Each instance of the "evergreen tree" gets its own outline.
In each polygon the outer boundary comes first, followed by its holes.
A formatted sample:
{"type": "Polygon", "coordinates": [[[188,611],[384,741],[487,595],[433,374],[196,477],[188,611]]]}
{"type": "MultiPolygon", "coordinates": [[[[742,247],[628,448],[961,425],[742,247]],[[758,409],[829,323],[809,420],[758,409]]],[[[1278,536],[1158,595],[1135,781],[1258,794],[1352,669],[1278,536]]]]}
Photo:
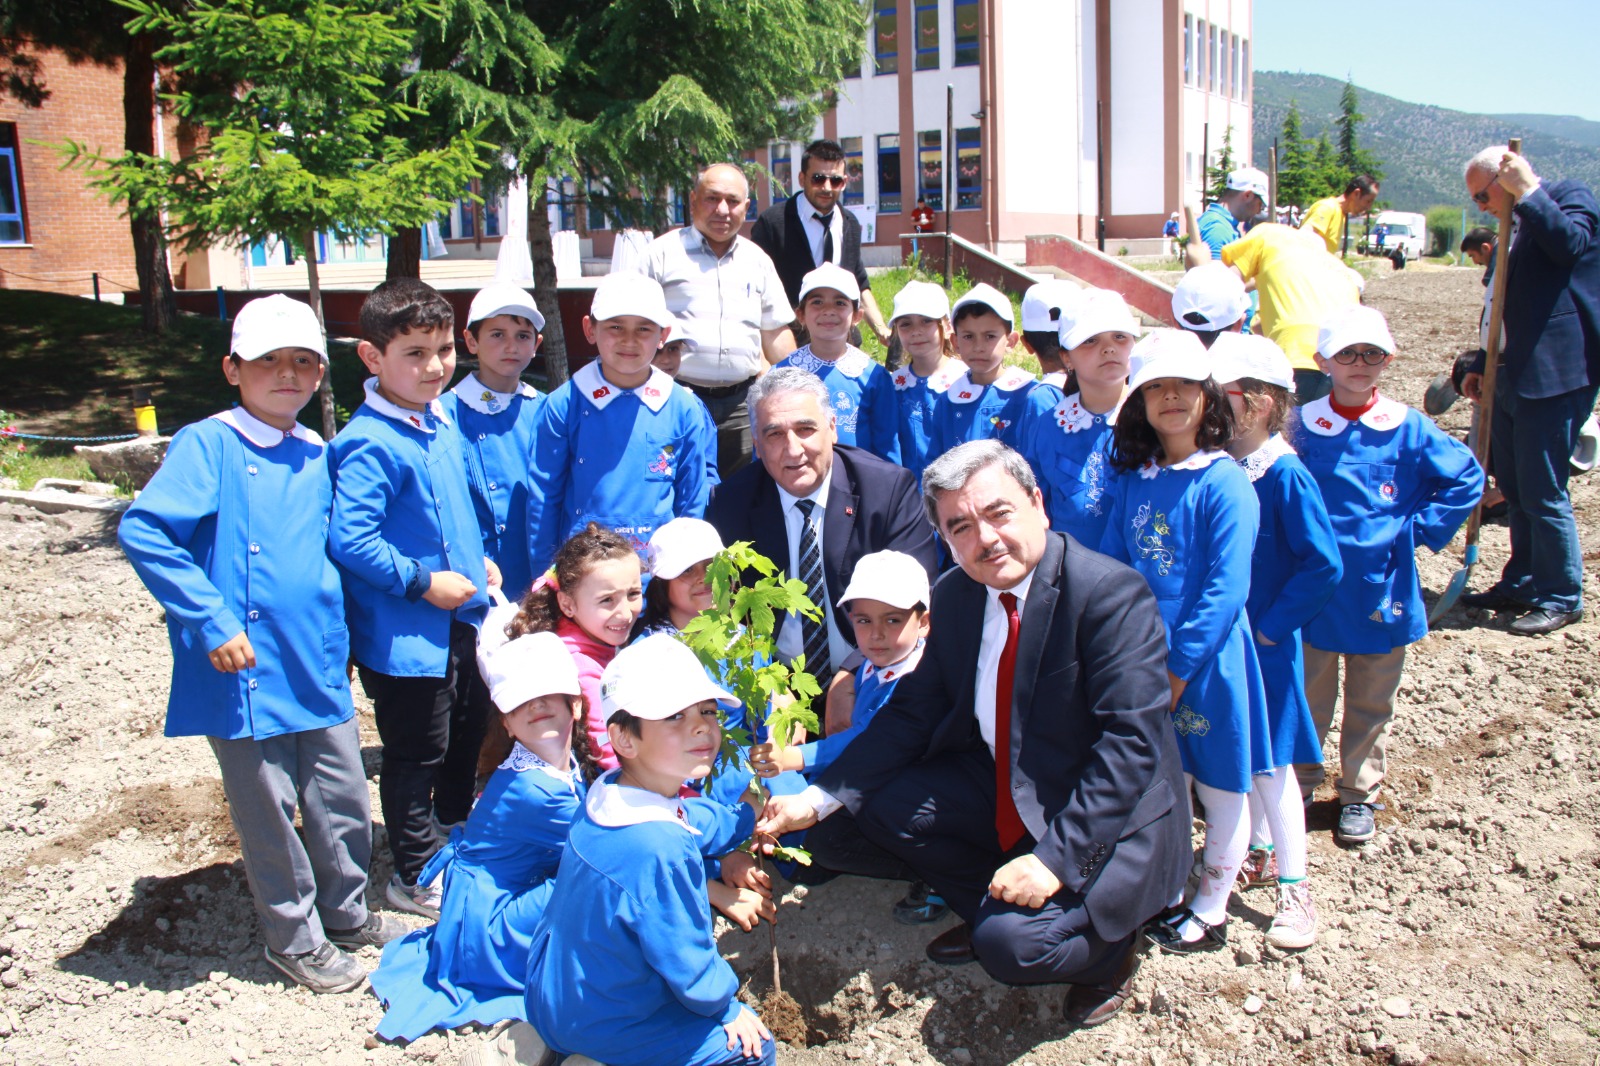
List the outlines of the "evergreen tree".
{"type": "MultiPolygon", "coordinates": [[[[1372,153],[1359,147],[1357,129],[1366,117],[1358,111],[1358,96],[1352,81],[1347,80],[1340,97],[1340,115],[1335,121],[1338,143],[1338,161],[1345,173],[1345,181],[1354,176],[1365,173],[1377,180],[1383,178],[1381,165],[1372,153]]],[[[1344,181],[1340,181],[1340,188],[1335,192],[1343,192],[1344,181]]]]}
{"type": "Polygon", "coordinates": [[[1316,186],[1312,179],[1310,151],[1304,138],[1301,116],[1296,102],[1292,98],[1282,126],[1277,161],[1277,201],[1280,206],[1292,205],[1304,208],[1315,199],[1313,193],[1316,186]]]}
{"type": "Polygon", "coordinates": [[[1312,201],[1342,193],[1349,176],[1327,134],[1323,133],[1317,139],[1311,153],[1309,168],[1311,195],[1312,201]]]}
{"type": "Polygon", "coordinates": [[[1233,155],[1232,142],[1233,127],[1231,123],[1225,130],[1215,166],[1208,166],[1206,170],[1207,189],[1206,196],[1208,200],[1217,201],[1227,189],[1227,177],[1237,166],[1233,155]]]}

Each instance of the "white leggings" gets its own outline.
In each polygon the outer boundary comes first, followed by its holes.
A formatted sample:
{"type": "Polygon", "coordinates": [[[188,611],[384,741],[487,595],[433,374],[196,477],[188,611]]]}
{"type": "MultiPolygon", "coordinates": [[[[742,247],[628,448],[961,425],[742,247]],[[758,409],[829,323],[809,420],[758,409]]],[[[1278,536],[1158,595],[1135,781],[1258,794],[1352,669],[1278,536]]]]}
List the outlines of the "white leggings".
{"type": "Polygon", "coordinates": [[[1271,775],[1259,774],[1254,777],[1249,802],[1252,824],[1251,845],[1256,846],[1271,842],[1274,847],[1280,878],[1298,880],[1307,877],[1307,834],[1304,809],[1293,766],[1277,767],[1271,775]]]}
{"type": "Polygon", "coordinates": [[[1220,790],[1196,781],[1192,775],[1185,774],[1205,808],[1206,832],[1202,854],[1203,874],[1199,887],[1189,907],[1201,921],[1213,926],[1221,924],[1226,918],[1228,900],[1238,870],[1248,851],[1250,824],[1247,814],[1247,794],[1220,790]]]}

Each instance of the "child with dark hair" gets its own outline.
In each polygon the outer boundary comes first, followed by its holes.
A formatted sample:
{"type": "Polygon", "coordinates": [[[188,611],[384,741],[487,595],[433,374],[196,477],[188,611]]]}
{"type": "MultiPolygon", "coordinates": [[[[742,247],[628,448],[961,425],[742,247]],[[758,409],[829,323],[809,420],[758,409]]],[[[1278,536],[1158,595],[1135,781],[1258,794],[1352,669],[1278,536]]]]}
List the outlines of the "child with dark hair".
{"type": "Polygon", "coordinates": [[[1075,390],[1075,385],[1068,384],[1071,373],[1062,339],[1065,323],[1071,319],[1084,291],[1075,283],[1062,279],[1051,279],[1032,285],[1024,294],[1021,306],[1020,338],[1024,346],[1039,362],[1042,382],[1053,385],[1069,395],[1075,390]]]}
{"type": "Polygon", "coordinates": [[[1039,382],[1022,367],[1004,365],[1004,358],[1019,339],[1013,327],[1015,314],[1007,296],[991,286],[979,283],[955,302],[951,317],[957,352],[967,369],[935,402],[930,458],[968,440],[997,439],[1020,449],[1024,421],[1031,413],[1043,417],[1063,399],[1059,389],[1039,382]]]}
{"type": "Polygon", "coordinates": [[[1178,953],[1212,951],[1225,946],[1228,897],[1248,845],[1247,799],[1255,773],[1271,770],[1264,692],[1245,609],[1260,508],[1245,473],[1223,451],[1234,435],[1233,410],[1211,374],[1210,354],[1192,333],[1158,329],[1135,347],[1131,392],[1117,419],[1112,458],[1127,474],[1119,481],[1101,551],[1138,569],[1154,591],[1168,634],[1173,720],[1184,770],[1205,808],[1206,830],[1200,885],[1187,906],[1146,930],[1146,937],[1166,950],[1178,953]]]}

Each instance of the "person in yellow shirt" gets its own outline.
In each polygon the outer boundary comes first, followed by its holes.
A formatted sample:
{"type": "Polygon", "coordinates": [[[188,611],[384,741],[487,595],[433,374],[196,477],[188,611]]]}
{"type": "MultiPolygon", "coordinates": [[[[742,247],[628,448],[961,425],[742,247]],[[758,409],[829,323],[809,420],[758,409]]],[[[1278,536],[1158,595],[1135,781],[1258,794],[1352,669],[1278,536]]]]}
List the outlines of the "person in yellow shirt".
{"type": "Polygon", "coordinates": [[[1315,203],[1308,211],[1300,226],[1303,231],[1313,231],[1322,238],[1329,253],[1340,257],[1346,217],[1363,214],[1371,208],[1380,191],[1380,184],[1368,174],[1360,174],[1351,178],[1340,196],[1326,198],[1315,203]]]}
{"type": "Polygon", "coordinates": [[[1288,356],[1294,369],[1297,403],[1303,405],[1330,392],[1329,376],[1319,369],[1315,360],[1318,326],[1334,309],[1360,303],[1362,277],[1327,254],[1317,234],[1274,223],[1256,225],[1246,237],[1222,247],[1221,261],[1238,272],[1246,282],[1254,280],[1260,308],[1251,329],[1278,344],[1288,356]]]}

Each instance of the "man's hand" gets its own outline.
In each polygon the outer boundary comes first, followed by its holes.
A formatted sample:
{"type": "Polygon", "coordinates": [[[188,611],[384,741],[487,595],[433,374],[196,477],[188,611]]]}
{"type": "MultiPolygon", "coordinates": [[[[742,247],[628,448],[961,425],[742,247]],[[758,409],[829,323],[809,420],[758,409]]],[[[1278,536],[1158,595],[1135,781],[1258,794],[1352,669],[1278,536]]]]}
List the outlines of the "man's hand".
{"type": "Polygon", "coordinates": [[[721,879],[724,884],[733,889],[748,889],[770,898],[772,893],[771,875],[764,871],[752,856],[742,851],[734,851],[721,858],[721,879]]]}
{"type": "Polygon", "coordinates": [[[1042,907],[1051,897],[1062,889],[1062,883],[1034,854],[1026,854],[1012,860],[995,872],[989,887],[989,893],[995,899],[1035,909],[1042,907]]]}
{"type": "Polygon", "coordinates": [[[772,742],[764,742],[752,746],[749,750],[749,760],[756,774],[763,778],[772,778],[785,771],[800,771],[804,769],[804,758],[798,747],[791,745],[778,750],[772,742]]]}
{"type": "Polygon", "coordinates": [[[426,602],[445,610],[452,610],[468,601],[477,592],[477,588],[464,576],[451,571],[441,571],[431,573],[429,587],[422,597],[426,602]]]}
{"type": "Polygon", "coordinates": [[[1482,373],[1469,372],[1462,376],[1462,393],[1471,401],[1475,403],[1482,403],[1482,373]]]}
{"type": "Polygon", "coordinates": [[[723,1026],[728,1035],[727,1050],[732,1051],[738,1049],[746,1059],[760,1059],[762,1040],[771,1040],[771,1033],[767,1028],[747,1006],[743,1006],[739,1014],[733,1021],[723,1026]]]}
{"type": "Polygon", "coordinates": [[[1501,185],[1518,200],[1539,186],[1539,179],[1525,158],[1516,153],[1508,151],[1502,157],[1498,174],[1501,185]]]}
{"type": "Polygon", "coordinates": [[[770,922],[776,918],[776,907],[771,898],[753,890],[732,887],[719,880],[708,883],[708,893],[711,903],[716,909],[746,932],[752,931],[763,917],[770,922]]]}
{"type": "Polygon", "coordinates": [[[208,653],[208,658],[217,671],[227,673],[236,673],[243,668],[254,668],[257,662],[253,647],[245,633],[241,632],[208,653]]]}
{"type": "Polygon", "coordinates": [[[491,588],[497,588],[502,586],[503,580],[501,570],[493,560],[486,557],[485,562],[487,577],[487,585],[491,588]]]}
{"type": "Polygon", "coordinates": [[[837,672],[827,687],[825,717],[826,735],[834,735],[850,728],[853,718],[853,708],[856,694],[854,672],[841,670],[837,672]]]}
{"type": "Polygon", "coordinates": [[[756,827],[756,833],[775,838],[791,831],[808,828],[818,822],[816,811],[809,802],[796,795],[771,797],[756,827]]]}

